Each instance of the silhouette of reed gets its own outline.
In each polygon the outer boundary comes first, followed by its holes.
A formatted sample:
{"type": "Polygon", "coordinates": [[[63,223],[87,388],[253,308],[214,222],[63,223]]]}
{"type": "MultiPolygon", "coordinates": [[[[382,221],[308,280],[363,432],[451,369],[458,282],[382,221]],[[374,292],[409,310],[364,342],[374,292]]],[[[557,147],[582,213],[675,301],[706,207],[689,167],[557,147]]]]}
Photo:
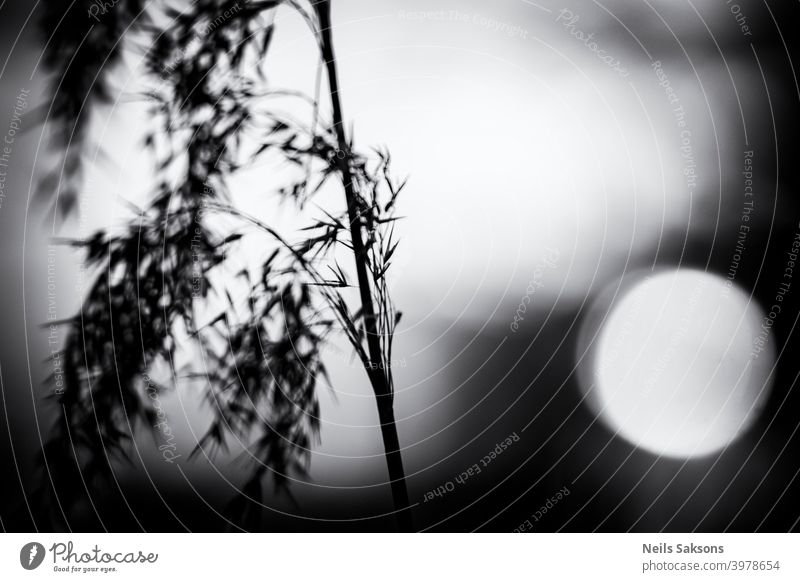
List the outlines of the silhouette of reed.
{"type": "Polygon", "coordinates": [[[55,397],[61,412],[42,453],[45,482],[39,493],[43,517],[69,524],[70,507],[81,499],[90,503],[100,484],[115,485],[115,464],[128,462],[135,433],[160,430],[153,398],[186,379],[205,384],[203,397],[215,416],[190,456],[212,455],[234,439],[248,444],[246,455],[251,471],[231,509],[243,529],[258,529],[265,478],[290,495],[290,478],[305,475],[320,424],[317,390],[326,373],[321,352],[334,333],[344,334],[361,363],[375,395],[398,525],[403,531],[413,528],[393,407],[392,340],[401,315],[392,302],[385,277],[397,247],[395,205],[404,183],[393,179],[388,151],[360,152],[345,129],[330,22],[330,1],[200,0],[184,4],[122,0],[102,11],[88,1],[50,3],[41,27],[47,44],[44,62],[54,74],[48,124],[58,129],[53,147],[62,163],[40,183],[40,199],[50,201],[52,213],[62,218],[72,212],[81,187],[81,155],[90,146],[86,120],[92,108],[108,100],[113,90],[109,76],[125,44],[142,52],[151,89],[147,91],[154,126],[143,141],[160,168],[148,204],[135,210],[123,231],[101,230],[86,240],[64,241],[83,250],[94,277],[77,315],[61,323],[69,329],[62,349],[63,387],[55,397]],[[273,225],[244,212],[233,203],[229,182],[236,173],[275,156],[298,170],[298,178],[282,186],[278,195],[302,211],[329,182],[337,181],[344,194],[341,208],[320,209],[321,216],[288,240],[273,225]],[[263,64],[273,38],[275,9],[289,7],[303,17],[319,45],[318,89],[323,70],[328,74],[327,103],[319,97],[275,89],[269,86],[263,64]],[[226,273],[229,257],[245,237],[268,237],[270,250],[257,271],[245,268],[232,277],[226,273]],[[303,123],[271,107],[275,95],[307,104],[311,120],[303,123]],[[176,369],[178,351],[202,350],[205,369],[176,369]],[[171,370],[169,381],[155,382],[150,371],[160,366],[171,370]],[[339,263],[343,250],[353,258],[350,266],[339,263]],[[244,285],[248,290],[246,300],[233,299],[244,285]]]}

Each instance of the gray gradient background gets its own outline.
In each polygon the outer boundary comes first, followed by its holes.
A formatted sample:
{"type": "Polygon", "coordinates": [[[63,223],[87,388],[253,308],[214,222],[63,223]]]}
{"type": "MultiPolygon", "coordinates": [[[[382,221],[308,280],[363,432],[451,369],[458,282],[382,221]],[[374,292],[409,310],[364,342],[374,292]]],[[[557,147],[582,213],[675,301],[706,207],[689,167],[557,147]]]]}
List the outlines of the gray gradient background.
{"type": "MultiPolygon", "coordinates": [[[[574,371],[578,328],[592,299],[627,271],[654,266],[692,266],[724,274],[728,269],[741,209],[743,150],[754,149],[757,197],[752,233],[736,282],[759,302],[768,303],[798,223],[796,157],[798,88],[792,65],[796,3],[740,2],[754,35],[744,37],[726,3],[652,2],[407,2],[336,0],[334,22],[345,113],[361,146],[386,144],[394,155],[396,172],[411,177],[399,209],[405,217],[392,290],[404,316],[394,351],[406,364],[396,368],[396,410],[417,524],[420,528],[512,530],[564,485],[573,492],[536,529],[606,530],[785,530],[797,526],[798,458],[794,303],[779,317],[773,337],[780,356],[769,406],[754,428],[721,456],[682,463],[636,451],[597,422],[583,402],[574,371]],[[694,194],[687,192],[674,117],[650,64],[660,59],[686,111],[699,175],[694,194]],[[514,431],[522,437],[482,473],[442,499],[422,504],[425,494],[471,466],[514,431]],[[555,19],[564,6],[580,16],[579,29],[596,34],[598,44],[622,62],[630,73],[625,79],[602,63],[555,19]],[[550,248],[559,250],[557,265],[547,269],[520,330],[511,334],[508,327],[535,269],[550,248]],[[483,24],[482,17],[522,28],[513,37],[483,24]],[[445,18],[402,15],[417,10],[444,11],[445,18]]],[[[17,139],[0,217],[0,304],[3,411],[0,434],[3,487],[0,516],[8,529],[33,529],[23,501],[38,477],[33,460],[53,413],[43,401],[47,365],[47,247],[49,236],[89,234],[93,229],[121,223],[127,212],[122,200],[142,201],[152,173],[138,141],[147,115],[129,96],[136,84],[134,58],[115,72],[118,102],[95,113],[91,134],[109,153],[108,159],[88,159],[85,196],[78,217],[54,230],[53,217],[30,202],[38,171],[49,163],[41,124],[17,139]]],[[[311,481],[293,486],[300,506],[275,497],[264,519],[267,529],[384,529],[392,525],[378,516],[391,508],[376,414],[364,373],[332,350],[328,361],[337,396],[322,395],[323,437],[312,458],[311,481]]],[[[146,470],[122,470],[120,484],[133,510],[107,507],[102,526],[115,529],[219,529],[224,526],[211,509],[229,497],[240,470],[230,458],[165,465],[147,437],[138,443],[146,470]]],[[[31,89],[31,105],[46,104],[45,75],[36,67],[42,46],[31,27],[37,7],[6,1],[0,8],[2,51],[1,134],[20,88],[31,89]]],[[[288,17],[277,36],[270,71],[273,84],[309,90],[313,85],[313,49],[298,20],[288,17]]],[[[180,386],[165,403],[184,458],[207,417],[194,386],[180,386]]],[[[241,178],[236,195],[243,207],[290,230],[295,222],[263,193],[280,180],[279,170],[267,177],[255,171],[241,178]]],[[[78,305],[79,257],[61,249],[56,252],[58,316],[68,317],[78,305]]],[[[243,249],[241,262],[257,259],[256,249],[243,249]]],[[[99,528],[91,515],[78,527],[99,528]]]]}

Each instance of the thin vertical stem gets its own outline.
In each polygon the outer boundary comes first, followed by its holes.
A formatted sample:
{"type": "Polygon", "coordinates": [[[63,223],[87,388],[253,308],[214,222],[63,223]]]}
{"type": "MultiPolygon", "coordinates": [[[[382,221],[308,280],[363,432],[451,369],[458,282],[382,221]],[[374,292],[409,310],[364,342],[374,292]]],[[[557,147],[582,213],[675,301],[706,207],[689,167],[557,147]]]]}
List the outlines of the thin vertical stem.
{"type": "Polygon", "coordinates": [[[344,188],[350,225],[350,231],[367,342],[369,360],[366,370],[376,397],[379,418],[398,525],[401,530],[410,531],[412,527],[408,495],[393,406],[393,396],[387,374],[392,373],[382,365],[380,337],[377,330],[376,317],[368,274],[366,250],[362,236],[362,224],[350,164],[350,150],[346,135],[339,92],[336,63],[331,35],[330,0],[321,0],[314,5],[319,18],[322,54],[327,71],[333,115],[333,122],[339,148],[338,165],[344,188]]]}

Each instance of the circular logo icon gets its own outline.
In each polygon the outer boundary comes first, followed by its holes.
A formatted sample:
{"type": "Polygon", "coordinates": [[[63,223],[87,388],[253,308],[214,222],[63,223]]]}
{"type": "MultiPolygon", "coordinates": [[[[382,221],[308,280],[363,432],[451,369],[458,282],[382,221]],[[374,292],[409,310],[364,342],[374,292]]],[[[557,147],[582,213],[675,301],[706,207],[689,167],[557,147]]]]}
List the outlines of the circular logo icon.
{"type": "Polygon", "coordinates": [[[23,546],[20,552],[20,562],[23,568],[27,570],[33,570],[40,566],[44,559],[46,554],[44,546],[42,544],[35,542],[30,542],[23,546]]]}

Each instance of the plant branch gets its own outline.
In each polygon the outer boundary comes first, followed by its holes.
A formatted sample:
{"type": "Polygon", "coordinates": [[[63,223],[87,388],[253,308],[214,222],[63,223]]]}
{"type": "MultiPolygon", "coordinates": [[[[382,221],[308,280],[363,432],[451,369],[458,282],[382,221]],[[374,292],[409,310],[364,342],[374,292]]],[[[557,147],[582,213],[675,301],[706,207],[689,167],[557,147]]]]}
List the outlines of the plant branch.
{"type": "Polygon", "coordinates": [[[378,333],[375,312],[368,273],[367,254],[362,235],[362,221],[351,169],[351,154],[345,131],[338,81],[336,62],[331,35],[330,0],[322,0],[314,5],[319,19],[322,57],[325,62],[328,77],[334,128],[339,150],[336,157],[346,197],[350,231],[367,342],[369,359],[366,369],[376,397],[397,518],[400,529],[408,531],[412,528],[407,490],[393,409],[393,395],[388,377],[391,372],[382,362],[381,338],[378,333]]]}

